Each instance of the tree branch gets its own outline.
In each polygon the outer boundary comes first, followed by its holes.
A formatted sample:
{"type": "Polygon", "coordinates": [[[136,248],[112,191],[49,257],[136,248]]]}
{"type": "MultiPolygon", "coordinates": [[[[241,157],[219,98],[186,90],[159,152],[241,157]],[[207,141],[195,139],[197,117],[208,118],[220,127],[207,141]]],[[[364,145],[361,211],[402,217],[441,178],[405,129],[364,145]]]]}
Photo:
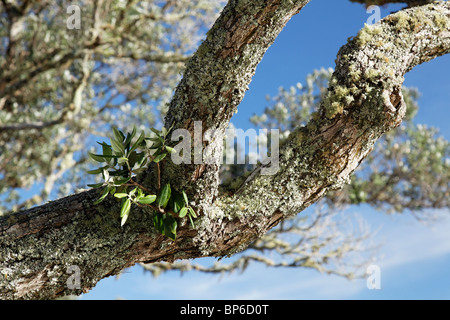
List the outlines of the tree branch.
{"type": "Polygon", "coordinates": [[[299,12],[310,0],[288,1],[284,0],[256,1],[239,1],[231,0],[226,6],[212,28],[207,34],[207,37],[187,64],[183,78],[177,88],[165,119],[165,127],[169,129],[174,123],[174,130],[181,128],[188,129],[194,139],[194,122],[201,122],[201,132],[214,131],[214,139],[210,141],[202,141],[202,148],[208,147],[212,151],[211,159],[208,163],[179,165],[167,165],[163,174],[163,180],[167,180],[169,175],[174,175],[180,178],[179,189],[184,188],[189,195],[197,204],[201,208],[208,208],[217,195],[219,182],[218,176],[222,154],[222,144],[224,133],[232,116],[236,111],[239,104],[242,100],[258,64],[266,51],[292,16],[299,12]],[[208,186],[208,192],[200,196],[196,191],[201,186],[208,186]]]}
{"type": "Polygon", "coordinates": [[[5,131],[14,130],[14,131],[35,129],[40,130],[56,125],[60,124],[64,122],[69,118],[73,118],[74,115],[80,112],[81,108],[83,92],[87,84],[88,79],[91,73],[91,71],[88,65],[90,58],[90,54],[86,53],[83,58],[82,65],[82,75],[73,89],[72,96],[69,104],[65,107],[61,113],[58,118],[50,121],[43,122],[43,121],[27,123],[13,124],[0,125],[0,132],[5,131]]]}
{"type": "MultiPolygon", "coordinates": [[[[119,214],[120,206],[116,198],[108,198],[98,206],[93,204],[98,195],[97,190],[83,192],[25,211],[0,218],[0,273],[0,297],[8,299],[51,298],[68,294],[78,294],[91,288],[102,278],[115,274],[138,262],[146,263],[211,256],[230,255],[241,250],[285,218],[299,212],[316,201],[329,190],[341,187],[381,135],[401,122],[404,112],[401,89],[404,74],[416,65],[450,52],[450,3],[444,2],[406,10],[388,17],[373,27],[368,26],[339,51],[336,70],[320,108],[308,125],[295,129],[281,148],[278,173],[270,176],[258,174],[260,167],[244,185],[241,193],[230,195],[221,194],[216,198],[218,163],[209,168],[201,165],[182,166],[164,171],[164,178],[171,181],[171,185],[188,186],[203,214],[195,223],[195,229],[191,229],[185,218],[180,220],[176,243],[159,234],[153,227],[152,215],[141,208],[135,208],[124,227],[120,227],[119,214]],[[67,270],[72,265],[80,266],[81,287],[73,289],[67,285],[70,275],[67,270]]],[[[209,34],[207,39],[190,61],[184,78],[174,97],[165,123],[193,130],[193,120],[202,121],[204,129],[215,128],[223,130],[244,94],[258,61],[288,19],[305,5],[306,1],[231,1],[209,34]]],[[[214,143],[215,151],[221,154],[222,147],[218,141],[214,143]]],[[[155,182],[148,174],[147,186],[155,182]]]]}
{"type": "MultiPolygon", "coordinates": [[[[319,109],[307,126],[295,128],[281,148],[278,173],[274,175],[260,175],[261,166],[252,174],[243,186],[240,192],[231,196],[223,195],[215,201],[214,206],[208,211],[209,219],[217,219],[239,221],[240,227],[236,229],[236,237],[227,237],[227,230],[221,225],[203,225],[196,240],[206,253],[218,247],[218,242],[222,242],[222,248],[229,248],[232,252],[236,249],[225,244],[233,239],[246,239],[246,243],[261,236],[285,217],[296,214],[315,202],[329,190],[338,189],[348,182],[351,174],[372,149],[373,145],[382,134],[399,125],[404,117],[405,107],[401,92],[404,74],[411,70],[414,66],[450,52],[450,3],[444,2],[408,9],[389,16],[373,26],[367,26],[353,39],[338,52],[336,69],[332,77],[328,91],[324,97],[319,109]],[[210,245],[211,234],[215,235],[212,249],[210,245]]],[[[228,254],[226,250],[219,254],[228,254]]]]}

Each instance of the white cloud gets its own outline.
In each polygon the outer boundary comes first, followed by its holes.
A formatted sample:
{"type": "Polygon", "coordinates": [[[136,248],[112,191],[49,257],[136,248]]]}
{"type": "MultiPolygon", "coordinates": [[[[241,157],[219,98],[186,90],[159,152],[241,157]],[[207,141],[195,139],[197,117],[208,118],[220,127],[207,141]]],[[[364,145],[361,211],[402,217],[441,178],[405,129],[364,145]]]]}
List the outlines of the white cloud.
{"type": "Polygon", "coordinates": [[[409,224],[395,223],[388,228],[387,232],[381,232],[384,236],[384,245],[381,251],[384,255],[384,259],[380,260],[380,266],[387,268],[398,267],[398,266],[436,258],[450,254],[450,226],[449,211],[443,211],[442,217],[436,223],[432,223],[428,225],[417,222],[409,224]]]}

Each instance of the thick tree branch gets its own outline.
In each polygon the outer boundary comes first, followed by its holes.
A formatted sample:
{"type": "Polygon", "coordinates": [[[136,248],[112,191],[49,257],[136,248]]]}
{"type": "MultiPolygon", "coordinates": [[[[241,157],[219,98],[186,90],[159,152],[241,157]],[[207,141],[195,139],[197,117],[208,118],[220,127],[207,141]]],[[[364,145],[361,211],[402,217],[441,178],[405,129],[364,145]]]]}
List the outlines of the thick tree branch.
{"type": "MultiPolygon", "coordinates": [[[[196,222],[196,229],[191,229],[185,220],[180,220],[176,243],[161,235],[153,228],[152,215],[140,208],[134,209],[125,226],[120,228],[119,205],[115,199],[108,198],[100,205],[92,204],[98,196],[97,190],[87,191],[0,219],[0,260],[2,265],[0,279],[0,296],[8,299],[50,298],[67,294],[78,294],[92,287],[100,280],[138,262],[170,261],[197,257],[230,255],[245,248],[252,242],[286,217],[297,213],[316,201],[330,189],[339,188],[368,153],[375,142],[383,133],[401,122],[405,110],[400,90],[404,74],[416,65],[450,52],[450,4],[446,2],[402,11],[389,17],[372,27],[367,26],[339,52],[335,74],[319,111],[307,126],[295,129],[281,149],[278,173],[271,176],[254,174],[244,185],[240,194],[217,196],[216,163],[210,168],[201,165],[183,166],[182,172],[174,167],[165,171],[165,179],[170,180],[172,185],[188,186],[202,210],[202,216],[196,222]],[[72,290],[66,283],[71,274],[66,271],[73,265],[80,267],[81,288],[72,290]]],[[[249,56],[256,55],[258,60],[290,17],[304,5],[305,1],[232,1],[189,64],[185,76],[175,95],[166,122],[181,128],[193,129],[193,120],[201,121],[205,128],[224,129],[241,98],[258,62],[249,56]]],[[[222,148],[218,141],[214,145],[220,155],[222,148]]],[[[147,186],[151,186],[152,180],[147,178],[147,186]]]]}
{"type": "Polygon", "coordinates": [[[181,178],[179,188],[186,188],[191,198],[196,200],[198,206],[202,208],[208,208],[217,194],[219,179],[218,175],[222,156],[222,144],[224,132],[243,97],[254,74],[257,66],[266,51],[289,20],[307,4],[310,0],[297,0],[243,1],[231,0],[224,9],[222,13],[195,54],[188,63],[183,78],[177,88],[165,120],[165,125],[168,129],[174,123],[174,129],[181,128],[189,130],[194,139],[194,122],[200,122],[203,134],[209,130],[214,130],[214,138],[210,141],[203,141],[203,148],[208,147],[212,152],[209,163],[186,165],[168,165],[163,176],[165,180],[174,175],[181,178]],[[207,185],[208,192],[200,195],[196,191],[200,186],[204,190],[207,185]]]}
{"type": "Polygon", "coordinates": [[[243,246],[251,240],[259,237],[285,217],[299,212],[315,202],[329,190],[338,189],[348,182],[351,174],[372,149],[373,145],[382,134],[399,125],[404,117],[405,107],[401,91],[405,73],[411,70],[414,66],[450,52],[450,4],[446,2],[408,9],[392,15],[373,26],[367,26],[338,53],[336,70],[332,77],[328,91],[324,98],[318,111],[308,125],[294,130],[281,148],[279,165],[280,169],[276,175],[259,175],[260,166],[249,178],[239,192],[231,197],[223,194],[209,211],[210,219],[224,219],[238,221],[241,225],[235,229],[235,237],[226,237],[229,232],[222,224],[207,225],[199,231],[198,241],[206,253],[221,247],[235,251],[235,247],[227,246],[226,242],[237,243],[231,239],[243,240],[243,246]],[[215,241],[210,242],[211,234],[215,235],[215,241]]]}

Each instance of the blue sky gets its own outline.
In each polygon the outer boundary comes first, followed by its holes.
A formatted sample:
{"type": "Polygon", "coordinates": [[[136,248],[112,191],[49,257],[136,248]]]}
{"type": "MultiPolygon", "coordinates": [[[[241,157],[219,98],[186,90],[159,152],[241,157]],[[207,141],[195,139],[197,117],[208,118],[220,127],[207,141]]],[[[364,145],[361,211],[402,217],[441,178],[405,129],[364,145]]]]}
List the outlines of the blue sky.
{"type": "MultiPolygon", "coordinates": [[[[178,272],[164,274],[155,279],[139,267],[130,268],[118,278],[112,277],[100,281],[94,289],[80,299],[114,299],[120,297],[126,299],[450,299],[450,231],[450,211],[440,210],[438,222],[425,224],[419,222],[409,214],[389,216],[365,206],[351,207],[349,213],[361,215],[374,231],[373,241],[382,245],[374,262],[381,269],[381,290],[368,290],[365,279],[350,281],[339,277],[321,274],[314,270],[300,269],[272,269],[253,264],[242,274],[237,273],[220,276],[190,272],[180,276],[178,272]]],[[[265,94],[275,95],[281,85],[288,87],[304,80],[306,75],[315,69],[333,67],[337,52],[350,36],[354,36],[370,16],[362,5],[351,3],[346,0],[312,0],[300,13],[291,20],[266,54],[258,68],[238,113],[232,120],[236,127],[245,129],[250,127],[249,118],[253,113],[261,113],[266,104],[265,94]]],[[[440,128],[443,136],[449,141],[450,137],[449,115],[450,85],[448,74],[450,67],[450,54],[417,67],[405,76],[405,85],[418,88],[421,93],[419,101],[420,109],[415,122],[440,128]]],[[[381,10],[381,17],[399,9],[402,5],[392,5],[381,10]]],[[[203,261],[211,263],[211,258],[203,261]]]]}

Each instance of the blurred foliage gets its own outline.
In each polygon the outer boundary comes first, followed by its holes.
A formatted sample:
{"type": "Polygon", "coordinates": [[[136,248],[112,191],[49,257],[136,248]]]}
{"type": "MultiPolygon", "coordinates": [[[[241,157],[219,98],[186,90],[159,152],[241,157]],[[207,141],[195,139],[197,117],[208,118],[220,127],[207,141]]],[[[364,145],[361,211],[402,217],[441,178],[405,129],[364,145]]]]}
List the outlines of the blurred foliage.
{"type": "Polygon", "coordinates": [[[200,41],[215,19],[223,4],[221,0],[133,1],[115,0],[95,1],[1,1],[0,9],[0,214],[13,210],[20,210],[73,192],[87,184],[83,173],[89,166],[86,155],[95,140],[105,135],[113,124],[120,127],[131,127],[134,123],[140,130],[161,123],[161,117],[183,70],[184,63],[198,46],[200,41]],[[78,17],[66,9],[72,4],[80,8],[80,29],[69,29],[68,24],[78,17]]]}

